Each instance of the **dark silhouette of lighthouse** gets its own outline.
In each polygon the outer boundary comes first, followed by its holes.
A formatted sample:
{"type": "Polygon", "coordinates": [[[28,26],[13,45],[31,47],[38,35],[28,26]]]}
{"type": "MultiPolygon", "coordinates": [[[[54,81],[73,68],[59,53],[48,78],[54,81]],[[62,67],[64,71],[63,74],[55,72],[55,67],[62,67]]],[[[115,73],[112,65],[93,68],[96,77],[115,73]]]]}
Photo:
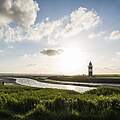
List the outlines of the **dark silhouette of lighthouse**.
{"type": "Polygon", "coordinates": [[[92,77],[93,75],[93,66],[90,60],[88,67],[88,76],[92,77]]]}

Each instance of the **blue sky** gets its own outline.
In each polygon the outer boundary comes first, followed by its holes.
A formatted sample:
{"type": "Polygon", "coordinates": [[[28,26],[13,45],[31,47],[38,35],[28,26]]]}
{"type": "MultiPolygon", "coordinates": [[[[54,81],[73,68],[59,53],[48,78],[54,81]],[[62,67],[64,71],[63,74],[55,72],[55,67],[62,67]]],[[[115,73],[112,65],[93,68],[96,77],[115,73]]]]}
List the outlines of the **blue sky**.
{"type": "Polygon", "coordinates": [[[98,0],[100,1],[96,0],[59,0],[61,1],[55,0],[50,1],[48,0],[38,0],[39,5],[41,9],[41,11],[37,14],[39,15],[38,18],[38,22],[43,20],[47,17],[51,17],[49,18],[53,20],[56,19],[58,19],[64,16],[69,14],[75,9],[79,8],[80,6],[85,7],[91,10],[92,9],[93,9],[101,16],[103,21],[106,23],[104,27],[107,29],[109,28],[110,29],[115,29],[119,27],[120,27],[119,22],[120,18],[119,13],[120,5],[120,1],[118,0],[98,0]]]}
{"type": "Polygon", "coordinates": [[[15,0],[15,3],[11,0],[1,1],[0,10],[0,61],[1,59],[0,68],[0,72],[11,73],[23,73],[62,74],[87,74],[87,66],[90,59],[93,63],[94,67],[94,71],[96,74],[103,73],[120,73],[120,66],[119,62],[120,58],[120,23],[119,25],[120,18],[119,14],[120,8],[120,0],[35,0],[37,1],[30,0],[26,3],[24,3],[24,0],[15,0]]]}

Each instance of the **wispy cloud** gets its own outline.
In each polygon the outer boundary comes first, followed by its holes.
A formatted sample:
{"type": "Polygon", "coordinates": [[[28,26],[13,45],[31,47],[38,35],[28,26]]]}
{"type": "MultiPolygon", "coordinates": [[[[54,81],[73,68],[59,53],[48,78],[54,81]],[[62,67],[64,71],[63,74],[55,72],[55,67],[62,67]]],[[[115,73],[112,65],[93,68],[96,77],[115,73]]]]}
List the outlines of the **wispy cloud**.
{"type": "Polygon", "coordinates": [[[103,67],[104,70],[110,71],[114,72],[112,71],[119,72],[120,72],[120,66],[110,66],[108,67],[103,67]]]}
{"type": "MultiPolygon", "coordinates": [[[[50,42],[48,43],[52,43],[57,41],[66,37],[70,37],[72,34],[72,36],[79,33],[84,30],[87,30],[91,28],[96,26],[100,21],[100,17],[98,16],[96,12],[91,10],[91,11],[85,8],[80,7],[80,8],[72,12],[71,14],[60,19],[59,20],[51,21],[48,19],[41,23],[36,24],[30,27],[26,32],[22,30],[22,29],[18,27],[14,28],[12,28],[9,26],[5,26],[0,29],[1,39],[8,42],[22,41],[26,40],[31,41],[37,41],[46,40],[50,42]]],[[[23,26],[25,26],[26,22],[26,20],[23,15],[22,19],[25,21],[20,24],[23,26]]],[[[34,3],[34,9],[35,7],[34,14],[36,9],[37,12],[37,8],[35,6],[37,6],[37,3],[33,2],[31,2],[31,4],[34,3]]],[[[27,23],[29,23],[29,25],[34,23],[33,21],[29,22],[27,20],[27,23]]],[[[31,8],[30,4],[28,7],[29,8],[30,7],[31,8]]],[[[31,1],[33,0],[29,0],[29,2],[31,1]]],[[[23,1],[24,0],[20,1],[23,2],[23,1]]],[[[20,0],[16,0],[18,1],[20,0]]],[[[28,5],[28,2],[27,3],[28,5]]],[[[35,20],[35,17],[34,18],[35,20]]]]}
{"type": "Polygon", "coordinates": [[[97,33],[92,33],[87,37],[91,39],[98,38],[104,35],[106,33],[104,32],[101,32],[97,33]]]}

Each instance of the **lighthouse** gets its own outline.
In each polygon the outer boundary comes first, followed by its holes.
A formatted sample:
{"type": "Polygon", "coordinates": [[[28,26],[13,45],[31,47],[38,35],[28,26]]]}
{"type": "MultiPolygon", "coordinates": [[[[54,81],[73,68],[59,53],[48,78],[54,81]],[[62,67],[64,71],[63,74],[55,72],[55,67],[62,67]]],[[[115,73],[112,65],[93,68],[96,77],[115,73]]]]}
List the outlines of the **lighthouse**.
{"type": "Polygon", "coordinates": [[[90,60],[88,67],[88,76],[92,77],[93,75],[93,66],[90,60]]]}

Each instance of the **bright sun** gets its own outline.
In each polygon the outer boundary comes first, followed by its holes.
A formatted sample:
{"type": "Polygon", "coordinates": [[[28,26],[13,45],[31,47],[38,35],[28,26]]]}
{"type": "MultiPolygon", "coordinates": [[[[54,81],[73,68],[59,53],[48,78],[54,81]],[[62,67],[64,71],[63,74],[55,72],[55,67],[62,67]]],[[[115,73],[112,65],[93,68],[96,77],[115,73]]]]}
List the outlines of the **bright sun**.
{"type": "Polygon", "coordinates": [[[65,48],[64,51],[60,56],[59,66],[60,70],[61,71],[65,74],[75,74],[80,73],[80,71],[82,67],[84,60],[84,56],[81,52],[80,48],[65,48]]]}

